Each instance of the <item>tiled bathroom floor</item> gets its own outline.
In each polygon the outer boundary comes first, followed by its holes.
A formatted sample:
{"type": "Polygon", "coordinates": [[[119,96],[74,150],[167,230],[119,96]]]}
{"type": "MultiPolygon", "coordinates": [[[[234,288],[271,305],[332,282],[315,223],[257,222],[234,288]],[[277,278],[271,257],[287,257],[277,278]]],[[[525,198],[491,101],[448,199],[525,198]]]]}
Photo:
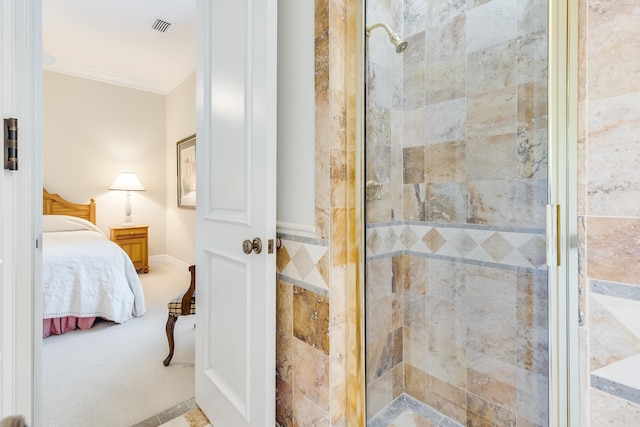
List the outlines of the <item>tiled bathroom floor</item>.
{"type": "Polygon", "coordinates": [[[195,409],[187,413],[161,425],[160,427],[213,427],[209,421],[205,416],[200,409],[195,409]]]}
{"type": "MultiPolygon", "coordinates": [[[[463,426],[407,395],[402,395],[394,401],[367,423],[367,427],[463,427],[463,426]]],[[[212,427],[212,425],[192,399],[132,427],[212,427]]]]}
{"type": "Polygon", "coordinates": [[[195,403],[194,399],[191,399],[150,418],[132,427],[212,427],[212,425],[195,403]]]}

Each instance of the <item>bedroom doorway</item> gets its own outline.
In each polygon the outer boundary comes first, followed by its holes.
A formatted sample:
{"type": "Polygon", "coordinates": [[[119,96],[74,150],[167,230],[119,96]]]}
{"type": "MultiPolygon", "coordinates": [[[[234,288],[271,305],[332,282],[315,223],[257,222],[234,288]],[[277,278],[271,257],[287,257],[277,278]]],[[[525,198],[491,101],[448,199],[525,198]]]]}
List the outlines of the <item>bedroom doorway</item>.
{"type": "MultiPolygon", "coordinates": [[[[59,193],[79,202],[95,196],[98,206],[98,225],[109,237],[109,227],[122,224],[124,197],[106,190],[118,172],[134,168],[146,189],[144,193],[132,193],[133,215],[136,224],[149,224],[149,244],[152,266],[149,275],[139,275],[146,282],[161,274],[163,279],[174,285],[162,298],[147,293],[147,300],[155,299],[156,313],[148,300],[148,312],[141,318],[153,316],[159,319],[159,326],[149,333],[149,341],[144,337],[146,347],[152,339],[158,354],[148,356],[149,364],[158,370],[155,375],[148,369],[150,376],[159,376],[171,370],[194,371],[184,360],[185,352],[177,348],[172,364],[165,368],[161,363],[169,351],[164,330],[167,314],[166,303],[189,286],[187,265],[178,267],[180,273],[177,277],[153,265],[158,263],[157,255],[167,252],[153,247],[160,241],[174,241],[173,249],[180,243],[175,236],[158,230],[166,228],[167,217],[171,217],[184,236],[192,236],[192,247],[182,253],[195,255],[195,212],[191,210],[178,210],[175,197],[165,196],[165,191],[172,194],[173,173],[176,142],[183,137],[195,133],[195,92],[191,96],[192,108],[185,108],[168,99],[173,91],[170,84],[165,84],[165,77],[133,79],[135,70],[129,72],[125,69],[101,69],[101,63],[83,63],[85,58],[71,58],[72,52],[50,50],[47,42],[53,39],[47,32],[50,26],[48,20],[55,18],[65,23],[65,18],[51,14],[66,14],[70,8],[75,12],[88,14],[85,8],[93,8],[95,13],[82,19],[73,15],[67,16],[66,31],[75,31],[75,38],[93,47],[93,52],[85,53],[87,60],[103,61],[115,67],[122,61],[134,63],[126,49],[118,49],[115,56],[107,55],[111,48],[99,48],[87,31],[93,29],[103,30],[110,41],[121,42],[125,34],[130,34],[131,27],[143,20],[146,42],[170,40],[184,29],[182,14],[189,12],[195,22],[195,0],[166,2],[76,2],[72,0],[59,0],[55,2],[38,2],[42,8],[43,50],[56,60],[53,64],[44,63],[43,90],[43,138],[42,181],[59,193]],[[66,111],[67,117],[83,117],[74,126],[73,135],[65,135],[72,143],[59,150],[51,150],[52,124],[46,115],[53,109],[66,111]],[[66,167],[57,177],[49,174],[58,153],[74,160],[74,167],[66,167]],[[173,28],[163,33],[150,28],[158,16],[173,24],[173,28]],[[78,109],[73,111],[68,104],[55,106],[47,104],[66,96],[77,100],[78,109]],[[184,123],[165,119],[165,114],[175,117],[175,109],[185,116],[184,123]],[[102,164],[82,159],[82,155],[101,158],[102,164]],[[154,209],[162,209],[163,205],[170,206],[152,217],[146,213],[154,209]],[[167,13],[168,3],[179,5],[174,14],[167,13]],[[117,15],[119,25],[107,25],[113,15],[117,15]],[[183,223],[182,218],[193,216],[193,226],[183,223]],[[167,169],[166,177],[155,177],[157,171],[167,169]],[[54,84],[61,94],[49,90],[54,84]],[[126,113],[137,119],[127,121],[126,113]],[[77,193],[65,194],[72,187],[77,193]],[[73,173],[86,178],[73,178],[73,173]],[[101,58],[92,57],[99,52],[101,58]]],[[[185,318],[176,324],[176,340],[178,345],[192,341],[191,362],[194,366],[195,339],[194,322],[185,318]],[[190,324],[190,337],[185,336],[179,328],[190,324]]],[[[195,33],[190,48],[184,47],[182,51],[194,51],[191,75],[195,70],[195,33]]],[[[144,394],[157,395],[162,392],[155,387],[143,393],[136,393],[129,402],[144,394]]],[[[167,52],[169,62],[186,63],[186,59],[167,52]]],[[[186,387],[184,379],[166,380],[182,390],[186,387]]],[[[137,357],[139,345],[125,346],[132,357],[137,357]]],[[[195,376],[191,374],[191,391],[185,401],[195,395],[195,376]]],[[[120,371],[112,362],[101,365],[108,371],[120,371]]],[[[150,47],[142,55],[150,65],[152,51],[150,47]]],[[[133,46],[140,44],[131,35],[126,44],[133,46]]],[[[46,362],[44,348],[40,351],[39,364],[46,362]]],[[[40,410],[41,426],[49,417],[40,410]]],[[[63,125],[65,118],[56,116],[58,126],[63,125]]],[[[43,368],[40,379],[45,382],[47,373],[43,368]]],[[[40,409],[45,406],[47,396],[45,392],[40,409]]],[[[193,263],[195,259],[185,258],[185,263],[193,263]]],[[[195,89],[195,76],[189,77],[195,89]]],[[[121,324],[126,327],[136,318],[121,324]]],[[[158,408],[157,414],[170,407],[158,408]]],[[[57,133],[62,135],[62,128],[56,127],[57,133]]],[[[136,390],[130,384],[125,390],[136,390]]],[[[69,163],[61,159],[57,165],[69,163]]],[[[103,334],[112,327],[98,331],[103,334]]],[[[70,43],[65,48],[70,49],[75,45],[70,43]]],[[[128,338],[122,338],[123,342],[130,342],[128,338]]],[[[152,398],[157,402],[165,398],[152,398]]],[[[169,404],[181,403],[182,399],[169,404]]],[[[44,61],[53,59],[45,56],[44,61]]]]}
{"type": "MultiPolygon", "coordinates": [[[[238,405],[234,405],[241,417],[247,419],[252,418],[254,424],[264,418],[275,418],[273,405],[274,381],[273,375],[266,375],[275,369],[269,369],[269,363],[261,363],[263,370],[262,375],[258,375],[259,370],[255,367],[257,358],[262,359],[263,354],[275,353],[275,349],[267,348],[274,343],[276,339],[270,339],[269,333],[274,337],[275,319],[274,301],[270,296],[276,294],[272,291],[275,284],[275,255],[270,247],[275,240],[275,198],[273,189],[255,192],[266,202],[264,209],[246,214],[245,223],[255,225],[262,221],[265,228],[261,236],[265,246],[261,256],[256,255],[260,250],[254,250],[255,254],[250,254],[250,258],[244,258],[240,260],[234,260],[234,266],[240,264],[252,267],[253,287],[244,290],[245,294],[242,302],[251,302],[251,307],[245,307],[243,312],[249,317],[259,313],[263,318],[255,318],[251,320],[253,327],[249,329],[255,332],[244,340],[244,347],[236,349],[254,354],[256,360],[251,361],[251,370],[249,371],[249,360],[246,366],[240,368],[236,366],[228,372],[224,369],[226,365],[215,364],[220,361],[219,352],[214,352],[210,358],[205,358],[200,368],[201,373],[200,378],[209,379],[214,378],[211,382],[224,396],[240,396],[240,405],[243,409],[239,409],[238,405]],[[254,265],[261,264],[257,268],[263,268],[266,272],[262,277],[253,270],[254,265]],[[254,296],[258,289],[267,294],[263,297],[254,296]],[[259,301],[264,302],[264,311],[258,310],[259,301]],[[247,379],[247,384],[244,390],[246,394],[242,395],[242,389],[245,385],[243,377],[247,379]],[[266,348],[257,344],[262,340],[266,348]],[[216,368],[220,378],[215,379],[216,368]],[[243,399],[248,406],[244,407],[242,403],[243,399]],[[256,378],[257,382],[253,384],[253,378],[256,378]],[[247,378],[251,372],[251,378],[247,378]],[[249,403],[249,392],[251,398],[249,403]],[[254,414],[250,418],[250,413],[254,414]]],[[[209,264],[214,265],[210,258],[209,247],[203,247],[197,255],[197,264],[201,264],[198,275],[199,290],[212,288],[214,297],[209,299],[205,293],[205,298],[199,298],[199,306],[198,315],[206,314],[222,307],[214,307],[214,302],[220,300],[215,292],[223,292],[226,298],[230,298],[228,289],[220,285],[221,278],[207,274],[209,264]]],[[[198,134],[203,136],[198,145],[198,153],[204,153],[211,149],[224,150],[222,158],[227,159],[226,164],[228,168],[234,158],[244,160],[244,156],[226,156],[232,154],[224,144],[215,146],[215,141],[225,141],[229,139],[207,138],[206,127],[212,128],[209,122],[211,115],[198,116],[198,134]],[[208,141],[212,141],[210,145],[208,141]]],[[[265,142],[260,138],[263,133],[259,130],[265,127],[275,136],[274,120],[269,120],[265,122],[260,121],[260,114],[253,115],[247,114],[247,126],[254,128],[252,132],[248,132],[246,142],[247,146],[261,147],[265,142]]],[[[269,168],[271,175],[267,176],[263,173],[258,173],[255,167],[238,168],[233,170],[244,170],[252,173],[248,176],[238,177],[238,181],[249,178],[253,180],[251,185],[256,187],[261,184],[275,185],[275,163],[269,168]]],[[[249,10],[253,7],[248,3],[243,6],[235,6],[248,8],[247,14],[253,13],[255,21],[260,16],[267,16],[272,24],[275,19],[276,13],[275,2],[269,2],[267,10],[249,10]]],[[[223,217],[231,212],[232,216],[239,211],[235,202],[245,200],[234,191],[232,186],[226,186],[225,191],[227,197],[226,201],[230,202],[231,208],[222,213],[223,217]]],[[[213,185],[224,180],[207,181],[208,171],[202,172],[204,168],[200,167],[199,172],[200,189],[204,194],[208,194],[211,187],[212,193],[218,188],[213,185]]],[[[198,331],[208,331],[217,332],[219,330],[213,326],[223,324],[207,317],[198,317],[198,331]]],[[[196,400],[201,402],[206,401],[216,404],[220,399],[212,394],[212,389],[197,390],[196,400]]],[[[255,34],[255,39],[243,46],[248,50],[252,42],[257,43],[268,39],[271,44],[275,43],[275,37],[271,33],[269,38],[262,38],[258,36],[256,28],[252,26],[251,30],[237,35],[240,37],[247,34],[255,34]]],[[[225,231],[223,238],[215,240],[226,244],[227,237],[232,240],[229,246],[236,250],[242,247],[236,244],[249,236],[239,237],[239,233],[231,237],[225,231]]],[[[245,82],[241,79],[240,84],[244,84],[246,90],[255,90],[256,98],[260,103],[260,87],[261,81],[245,82]]],[[[256,154],[250,158],[261,159],[268,158],[271,162],[275,162],[274,151],[267,151],[260,154],[256,154]]],[[[271,78],[275,78],[275,73],[273,69],[259,68],[252,71],[257,75],[266,74],[271,78]]],[[[231,55],[230,60],[240,62],[239,68],[244,68],[245,57],[233,52],[226,52],[231,55]]],[[[206,350],[214,348],[210,342],[205,340],[203,344],[200,334],[197,340],[197,345],[206,350]]],[[[268,98],[270,103],[275,101],[275,85],[267,87],[265,92],[270,92],[268,98]]],[[[259,105],[258,109],[262,111],[271,111],[275,116],[275,105],[259,105]]],[[[265,67],[275,67],[275,55],[267,58],[265,67]]],[[[224,99],[225,103],[237,101],[237,96],[227,94],[224,99]]],[[[228,117],[228,111],[216,111],[225,120],[217,122],[224,124],[228,117]]],[[[231,359],[235,362],[242,359],[236,354],[231,352],[226,361],[231,359]]],[[[252,51],[257,58],[261,60],[263,50],[256,48],[252,51]]],[[[205,78],[197,83],[206,87],[211,87],[211,83],[205,78]]],[[[210,216],[215,217],[220,213],[214,208],[219,207],[211,203],[212,209],[210,216]]],[[[237,222],[238,218],[217,218],[222,222],[237,222]]],[[[225,3],[213,0],[214,7],[223,7],[225,3]]],[[[211,4],[206,1],[199,1],[199,9],[211,4]]],[[[200,57],[205,56],[210,60],[212,54],[199,52],[200,57]]],[[[239,333],[249,332],[241,329],[242,322],[239,322],[239,333]]],[[[227,129],[232,135],[226,136],[237,136],[233,129],[227,129]]],[[[276,27],[270,24],[267,30],[274,31],[276,27]]],[[[235,15],[242,21],[246,14],[235,15]]],[[[201,86],[198,93],[208,92],[201,86]]],[[[213,334],[205,333],[204,336],[207,340],[213,334]]],[[[259,64],[258,60],[249,62],[250,65],[259,64]]],[[[259,205],[255,200],[251,203],[251,207],[259,205]]],[[[238,173],[230,173],[224,177],[235,176],[238,173]]],[[[205,22],[215,22],[216,15],[210,20],[205,22]]],[[[212,411],[202,408],[211,416],[212,411]]],[[[240,103],[247,100],[242,95],[240,103]]],[[[212,421],[225,422],[210,417],[212,421]]],[[[195,214],[200,215],[200,206],[195,214]]],[[[36,393],[41,390],[36,385],[36,393]]],[[[121,108],[127,108],[126,102],[121,108]]],[[[217,71],[213,68],[212,75],[217,71]]],[[[274,138],[269,142],[275,143],[274,138]]],[[[225,331],[230,329],[225,327],[225,331]]],[[[254,111],[250,109],[246,111],[254,111]]]]}
{"type": "Polygon", "coordinates": [[[38,246],[42,231],[41,224],[42,154],[42,137],[41,130],[43,97],[41,84],[42,26],[41,18],[42,1],[24,2],[16,0],[1,0],[1,7],[10,24],[2,26],[1,36],[4,55],[16,61],[3,61],[0,65],[2,72],[2,89],[13,88],[8,93],[3,92],[2,105],[4,114],[18,116],[23,126],[21,130],[21,148],[24,155],[20,173],[10,175],[5,172],[2,182],[2,229],[3,242],[2,311],[3,326],[1,343],[3,391],[0,396],[2,413],[18,413],[25,414],[28,425],[42,425],[42,341],[38,335],[42,332],[39,325],[42,310],[40,285],[41,273],[41,252],[38,246]]]}

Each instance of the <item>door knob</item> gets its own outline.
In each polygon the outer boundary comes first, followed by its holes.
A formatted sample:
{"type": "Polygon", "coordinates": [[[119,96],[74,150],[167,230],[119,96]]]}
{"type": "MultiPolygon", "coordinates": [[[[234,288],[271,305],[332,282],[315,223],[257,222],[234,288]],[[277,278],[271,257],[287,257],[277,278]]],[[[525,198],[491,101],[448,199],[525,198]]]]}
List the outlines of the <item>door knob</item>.
{"type": "Polygon", "coordinates": [[[243,252],[246,254],[251,254],[252,251],[256,253],[257,254],[261,253],[262,249],[262,243],[260,238],[256,237],[252,240],[254,241],[247,240],[249,239],[243,241],[242,246],[243,252]]]}

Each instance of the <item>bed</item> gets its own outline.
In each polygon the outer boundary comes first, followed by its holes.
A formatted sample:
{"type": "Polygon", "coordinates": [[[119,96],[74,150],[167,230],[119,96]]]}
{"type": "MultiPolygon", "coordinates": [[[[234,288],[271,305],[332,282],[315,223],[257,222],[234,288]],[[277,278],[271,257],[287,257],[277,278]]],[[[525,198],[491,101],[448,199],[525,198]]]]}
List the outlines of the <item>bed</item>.
{"type": "Polygon", "coordinates": [[[44,189],[43,194],[43,257],[42,276],[44,307],[43,312],[43,336],[61,334],[77,328],[90,330],[97,317],[117,323],[123,323],[146,312],[143,290],[139,277],[128,255],[116,244],[108,239],[100,229],[96,227],[96,207],[93,199],[87,204],[78,204],[70,202],[55,194],[50,194],[44,189]]]}

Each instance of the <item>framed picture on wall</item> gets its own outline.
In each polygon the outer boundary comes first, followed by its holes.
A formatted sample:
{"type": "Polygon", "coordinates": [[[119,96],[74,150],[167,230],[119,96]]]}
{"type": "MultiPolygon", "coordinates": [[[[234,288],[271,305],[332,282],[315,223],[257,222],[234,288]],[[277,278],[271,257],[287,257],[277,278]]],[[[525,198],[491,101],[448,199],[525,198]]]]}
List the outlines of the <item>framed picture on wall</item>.
{"type": "Polygon", "coordinates": [[[196,203],[196,135],[192,135],[177,142],[177,199],[178,207],[195,209],[196,203]]]}

